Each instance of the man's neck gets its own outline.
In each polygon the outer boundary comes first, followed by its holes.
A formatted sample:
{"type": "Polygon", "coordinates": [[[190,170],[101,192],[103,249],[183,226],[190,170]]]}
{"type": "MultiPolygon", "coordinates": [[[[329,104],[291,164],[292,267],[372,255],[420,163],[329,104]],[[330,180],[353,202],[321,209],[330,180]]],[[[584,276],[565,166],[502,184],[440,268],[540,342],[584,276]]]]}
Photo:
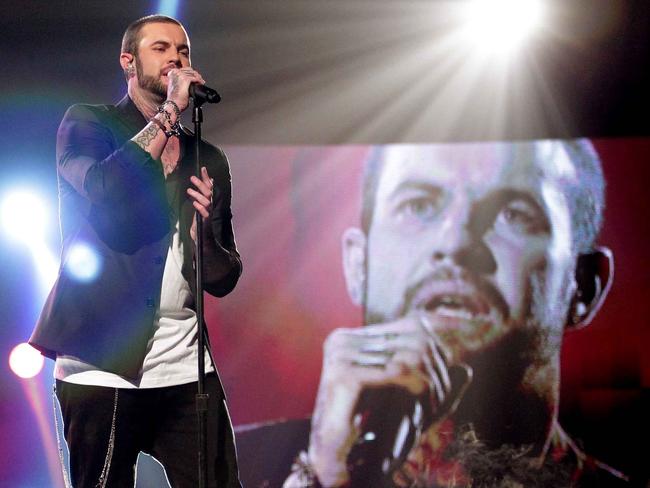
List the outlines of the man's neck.
{"type": "Polygon", "coordinates": [[[165,100],[149,91],[144,91],[131,82],[128,87],[128,94],[131,99],[137,108],[147,120],[151,119],[157,113],[159,105],[165,100]]]}

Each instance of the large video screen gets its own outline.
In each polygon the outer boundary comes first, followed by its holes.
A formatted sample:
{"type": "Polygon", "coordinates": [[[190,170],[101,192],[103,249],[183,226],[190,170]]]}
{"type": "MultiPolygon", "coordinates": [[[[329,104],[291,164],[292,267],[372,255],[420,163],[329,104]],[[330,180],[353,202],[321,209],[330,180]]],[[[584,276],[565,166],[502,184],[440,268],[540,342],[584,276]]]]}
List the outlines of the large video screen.
{"type": "Polygon", "coordinates": [[[649,224],[647,196],[649,141],[644,139],[581,139],[410,145],[293,147],[285,146],[226,147],[232,170],[234,226],[245,269],[236,291],[222,300],[207,298],[207,320],[236,430],[244,486],[305,486],[309,484],[365,486],[613,486],[625,478],[642,479],[648,470],[630,437],[648,435],[643,388],[648,386],[650,367],[642,351],[649,338],[643,309],[647,300],[645,244],[649,224]]]}

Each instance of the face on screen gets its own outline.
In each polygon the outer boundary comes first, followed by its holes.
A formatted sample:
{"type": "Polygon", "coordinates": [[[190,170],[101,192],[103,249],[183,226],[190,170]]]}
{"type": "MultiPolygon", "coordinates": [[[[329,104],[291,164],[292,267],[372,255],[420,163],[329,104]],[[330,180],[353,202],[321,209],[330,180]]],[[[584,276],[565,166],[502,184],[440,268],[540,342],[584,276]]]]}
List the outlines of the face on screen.
{"type": "Polygon", "coordinates": [[[574,167],[561,145],[555,142],[513,144],[502,143],[422,146],[394,146],[386,149],[377,188],[373,217],[367,238],[366,263],[367,281],[365,299],[368,323],[386,322],[418,311],[425,314],[437,335],[450,350],[455,360],[461,361],[497,343],[513,329],[536,328],[546,335],[560,336],[571,291],[568,286],[574,267],[571,239],[571,220],[561,181],[576,177],[574,167]]]}

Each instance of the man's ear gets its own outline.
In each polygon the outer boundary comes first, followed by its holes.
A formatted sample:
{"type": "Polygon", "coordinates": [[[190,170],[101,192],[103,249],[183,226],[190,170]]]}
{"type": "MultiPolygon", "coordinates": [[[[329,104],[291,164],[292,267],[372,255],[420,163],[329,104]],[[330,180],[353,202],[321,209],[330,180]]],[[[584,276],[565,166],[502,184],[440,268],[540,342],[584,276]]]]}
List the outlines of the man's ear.
{"type": "Polygon", "coordinates": [[[360,306],[364,305],[366,278],[366,237],[363,231],[358,228],[348,228],[344,233],[342,237],[342,243],[343,265],[348,294],[353,303],[360,306]]]}
{"type": "Polygon", "coordinates": [[[614,263],[612,251],[605,247],[597,247],[590,253],[579,255],[576,267],[575,280],[576,288],[570,306],[567,319],[567,327],[575,329],[580,328],[589,324],[600,308],[611,287],[614,273],[614,263]]]}
{"type": "Polygon", "coordinates": [[[133,65],[134,61],[134,57],[133,54],[124,52],[120,54],[120,59],[119,59],[121,67],[122,67],[123,71],[128,72],[134,70],[135,68],[133,65]]]}

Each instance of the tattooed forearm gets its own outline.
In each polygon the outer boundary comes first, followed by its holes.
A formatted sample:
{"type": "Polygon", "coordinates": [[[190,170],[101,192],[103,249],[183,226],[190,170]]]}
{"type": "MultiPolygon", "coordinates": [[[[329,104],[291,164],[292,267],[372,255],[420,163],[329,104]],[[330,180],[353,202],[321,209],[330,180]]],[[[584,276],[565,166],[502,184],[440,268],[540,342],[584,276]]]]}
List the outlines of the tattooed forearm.
{"type": "Polygon", "coordinates": [[[153,124],[149,124],[149,126],[144,129],[136,136],[134,140],[141,148],[145,150],[149,147],[150,143],[154,140],[160,129],[157,125],[153,124]]]}

